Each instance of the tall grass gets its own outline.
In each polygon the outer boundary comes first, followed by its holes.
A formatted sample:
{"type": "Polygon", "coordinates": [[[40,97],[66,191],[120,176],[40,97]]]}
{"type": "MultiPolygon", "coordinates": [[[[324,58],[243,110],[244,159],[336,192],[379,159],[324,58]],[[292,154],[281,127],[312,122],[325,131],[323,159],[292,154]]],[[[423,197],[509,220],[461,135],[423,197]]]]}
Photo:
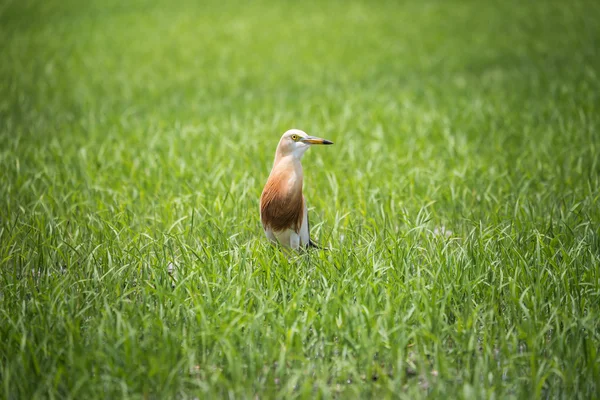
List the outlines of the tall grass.
{"type": "Polygon", "coordinates": [[[596,2],[350,2],[192,2],[40,1],[6,2],[0,6],[0,388],[2,398],[155,398],[274,397],[595,398],[600,396],[600,269],[599,63],[600,9],[596,2]],[[291,126],[334,140],[335,146],[311,149],[305,158],[305,193],[311,208],[312,236],[331,250],[305,253],[289,259],[265,240],[258,217],[258,201],[280,134],[291,126]]]}

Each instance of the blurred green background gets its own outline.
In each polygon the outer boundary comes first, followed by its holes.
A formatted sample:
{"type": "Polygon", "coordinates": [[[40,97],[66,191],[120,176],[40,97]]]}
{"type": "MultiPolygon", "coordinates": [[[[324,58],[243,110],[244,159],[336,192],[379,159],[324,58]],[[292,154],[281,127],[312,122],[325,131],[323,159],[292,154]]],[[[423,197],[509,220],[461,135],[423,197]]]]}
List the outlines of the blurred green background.
{"type": "Polygon", "coordinates": [[[599,212],[600,3],[596,1],[305,1],[178,1],[12,1],[0,3],[0,140],[1,392],[5,398],[59,397],[158,398],[207,396],[230,397],[394,396],[419,397],[598,397],[600,333],[599,212]],[[335,146],[312,149],[305,158],[305,186],[315,238],[333,250],[288,261],[265,243],[258,215],[258,197],[266,180],[280,135],[292,126],[334,141],[335,146]],[[174,277],[166,271],[172,261],[174,277]]]}

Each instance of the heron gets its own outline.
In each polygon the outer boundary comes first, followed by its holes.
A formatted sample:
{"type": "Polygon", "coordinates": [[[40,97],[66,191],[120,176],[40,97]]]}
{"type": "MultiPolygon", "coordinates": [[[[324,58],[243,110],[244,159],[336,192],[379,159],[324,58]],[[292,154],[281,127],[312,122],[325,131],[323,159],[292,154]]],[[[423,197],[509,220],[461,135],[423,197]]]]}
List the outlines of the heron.
{"type": "Polygon", "coordinates": [[[303,130],[292,129],[285,132],[282,136],[277,147],[273,166],[260,198],[260,217],[266,237],[273,243],[278,243],[286,249],[297,250],[301,248],[318,247],[310,238],[310,230],[306,199],[303,194],[303,170],[301,161],[305,152],[313,145],[332,145],[332,141],[308,135],[303,130]]]}

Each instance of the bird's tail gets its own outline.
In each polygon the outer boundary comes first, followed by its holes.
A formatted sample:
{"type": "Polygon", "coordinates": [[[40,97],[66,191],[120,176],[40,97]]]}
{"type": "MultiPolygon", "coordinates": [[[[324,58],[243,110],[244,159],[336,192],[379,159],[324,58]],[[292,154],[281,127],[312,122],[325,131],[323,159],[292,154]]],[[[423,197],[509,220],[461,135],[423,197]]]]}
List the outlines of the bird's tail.
{"type": "Polygon", "coordinates": [[[311,239],[309,239],[308,246],[306,247],[310,248],[314,248],[322,250],[328,250],[330,249],[321,246],[317,244],[311,239]]]}

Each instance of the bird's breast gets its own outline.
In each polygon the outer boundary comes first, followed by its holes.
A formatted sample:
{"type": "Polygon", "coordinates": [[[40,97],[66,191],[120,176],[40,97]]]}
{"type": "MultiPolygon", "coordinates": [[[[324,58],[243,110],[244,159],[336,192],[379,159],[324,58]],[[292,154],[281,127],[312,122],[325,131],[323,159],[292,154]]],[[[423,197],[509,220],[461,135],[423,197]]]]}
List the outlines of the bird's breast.
{"type": "Polygon", "coordinates": [[[298,233],[301,225],[303,213],[302,177],[295,173],[295,171],[280,171],[274,170],[269,178],[261,196],[261,219],[264,227],[268,227],[275,231],[281,231],[287,229],[292,229],[298,233]]]}

